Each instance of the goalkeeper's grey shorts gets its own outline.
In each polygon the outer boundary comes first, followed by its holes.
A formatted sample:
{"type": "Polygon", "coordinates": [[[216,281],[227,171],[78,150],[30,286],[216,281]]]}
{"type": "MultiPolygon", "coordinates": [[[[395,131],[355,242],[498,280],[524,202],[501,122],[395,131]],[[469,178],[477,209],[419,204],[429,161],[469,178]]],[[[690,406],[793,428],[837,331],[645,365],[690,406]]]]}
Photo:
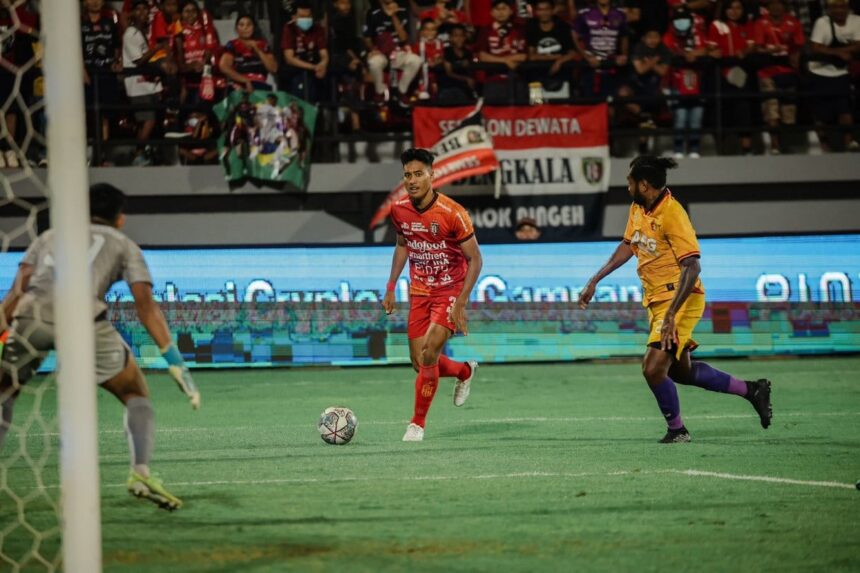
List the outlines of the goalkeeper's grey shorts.
{"type": "MultiPolygon", "coordinates": [[[[2,370],[10,375],[14,383],[24,385],[34,374],[43,360],[54,347],[54,325],[37,321],[30,318],[20,317],[15,319],[10,329],[7,341],[3,349],[2,360],[2,370]]],[[[94,323],[96,355],[95,354],[96,382],[101,384],[113,378],[123,370],[128,362],[128,358],[131,352],[129,347],[110,322],[106,320],[99,320],[94,323]]]]}

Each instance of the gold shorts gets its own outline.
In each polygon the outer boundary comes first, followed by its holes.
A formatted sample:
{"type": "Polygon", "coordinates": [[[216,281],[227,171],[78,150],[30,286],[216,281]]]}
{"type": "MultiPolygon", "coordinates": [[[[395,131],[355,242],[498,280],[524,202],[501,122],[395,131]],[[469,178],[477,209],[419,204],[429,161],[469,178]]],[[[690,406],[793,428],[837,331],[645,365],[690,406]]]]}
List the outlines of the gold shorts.
{"type": "MultiPolygon", "coordinates": [[[[694,350],[698,345],[692,338],[693,330],[703,315],[705,307],[705,294],[691,293],[686,301],[677,312],[675,317],[676,329],[676,339],[673,348],[676,359],[679,359],[684,349],[694,350]]],[[[671,300],[656,301],[647,307],[650,324],[650,332],[648,340],[648,345],[659,349],[661,340],[660,333],[665,314],[671,304],[671,300]]]]}

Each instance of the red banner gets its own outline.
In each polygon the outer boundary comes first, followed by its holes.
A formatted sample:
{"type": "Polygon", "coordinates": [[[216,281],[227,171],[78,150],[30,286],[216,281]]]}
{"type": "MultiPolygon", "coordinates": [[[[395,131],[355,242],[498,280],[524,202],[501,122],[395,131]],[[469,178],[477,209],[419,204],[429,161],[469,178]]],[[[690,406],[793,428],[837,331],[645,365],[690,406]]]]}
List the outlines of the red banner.
{"type": "MultiPolygon", "coordinates": [[[[421,146],[431,149],[436,157],[433,167],[433,188],[437,189],[453,182],[487,174],[499,169],[499,163],[493,148],[493,143],[483,126],[478,122],[473,125],[461,125],[462,120],[476,113],[476,108],[463,108],[467,111],[457,122],[458,129],[439,137],[433,144],[421,146]]],[[[388,196],[376,212],[369,225],[371,229],[380,225],[388,218],[392,204],[407,195],[402,181],[388,196]]]]}
{"type": "MultiPolygon", "coordinates": [[[[498,157],[506,194],[514,195],[531,194],[539,195],[606,192],[609,183],[608,109],[605,104],[592,106],[548,105],[521,107],[486,107],[482,109],[483,122],[498,157]]],[[[417,107],[413,113],[415,147],[431,147],[452,130],[457,128],[462,120],[474,111],[472,107],[443,108],[417,107]]],[[[474,178],[464,183],[468,186],[488,186],[488,179],[474,178]]]]}

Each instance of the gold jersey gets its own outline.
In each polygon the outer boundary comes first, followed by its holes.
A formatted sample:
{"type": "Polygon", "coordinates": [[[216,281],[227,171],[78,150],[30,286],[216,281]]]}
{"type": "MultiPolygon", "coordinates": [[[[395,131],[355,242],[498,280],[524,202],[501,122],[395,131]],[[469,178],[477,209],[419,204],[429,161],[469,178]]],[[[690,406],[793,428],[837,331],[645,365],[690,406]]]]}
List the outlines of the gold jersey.
{"type": "MultiPolygon", "coordinates": [[[[660,196],[650,211],[634,203],[631,206],[623,240],[630,245],[638,260],[637,272],[643,285],[643,306],[647,307],[654,302],[672,299],[678,287],[681,271],[680,262],[686,258],[701,255],[696,235],[686,211],[672,196],[667,188],[660,196]]],[[[693,292],[704,294],[704,288],[700,279],[697,279],[693,292]]]]}

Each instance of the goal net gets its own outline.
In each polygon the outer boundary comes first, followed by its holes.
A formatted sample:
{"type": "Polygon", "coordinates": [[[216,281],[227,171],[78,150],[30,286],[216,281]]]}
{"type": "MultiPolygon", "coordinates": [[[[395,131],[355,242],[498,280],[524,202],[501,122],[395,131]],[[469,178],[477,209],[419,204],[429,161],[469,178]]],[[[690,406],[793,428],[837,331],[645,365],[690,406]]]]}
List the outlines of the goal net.
{"type": "MultiPolygon", "coordinates": [[[[65,0],[42,0],[38,3],[21,0],[0,0],[0,188],[0,288],[5,296],[0,307],[0,331],[8,336],[13,309],[23,286],[15,278],[26,247],[50,225],[57,236],[53,252],[57,294],[52,324],[57,352],[42,363],[42,371],[23,383],[25,376],[4,362],[0,385],[0,435],[4,436],[0,449],[0,571],[101,571],[101,563],[95,423],[95,392],[93,360],[92,321],[88,303],[91,299],[87,266],[88,212],[79,3],[65,0]],[[68,303],[75,296],[81,308],[68,303]],[[48,160],[48,176],[41,168],[48,160]],[[57,362],[64,367],[54,374],[57,362]]],[[[47,322],[36,317],[34,329],[47,322]]]]}

